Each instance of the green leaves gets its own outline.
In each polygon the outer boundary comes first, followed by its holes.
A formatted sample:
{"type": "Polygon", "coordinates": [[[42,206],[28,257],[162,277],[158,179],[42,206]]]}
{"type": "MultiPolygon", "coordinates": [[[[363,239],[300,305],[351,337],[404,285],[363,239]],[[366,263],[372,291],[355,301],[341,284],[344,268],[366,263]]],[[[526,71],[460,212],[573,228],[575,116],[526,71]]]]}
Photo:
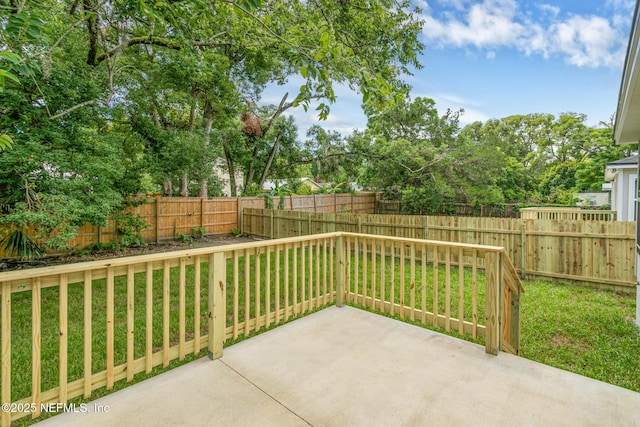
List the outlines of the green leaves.
{"type": "Polygon", "coordinates": [[[23,10],[23,11],[9,15],[8,21],[5,30],[8,35],[15,40],[24,41],[37,41],[42,35],[45,24],[43,20],[38,15],[27,10],[23,10]]]}
{"type": "Polygon", "coordinates": [[[0,152],[11,148],[13,143],[12,138],[8,135],[4,134],[0,134],[0,152]]]}
{"type": "Polygon", "coordinates": [[[245,9],[251,11],[255,10],[259,8],[263,5],[264,1],[265,0],[245,0],[238,2],[238,4],[245,9]]]}

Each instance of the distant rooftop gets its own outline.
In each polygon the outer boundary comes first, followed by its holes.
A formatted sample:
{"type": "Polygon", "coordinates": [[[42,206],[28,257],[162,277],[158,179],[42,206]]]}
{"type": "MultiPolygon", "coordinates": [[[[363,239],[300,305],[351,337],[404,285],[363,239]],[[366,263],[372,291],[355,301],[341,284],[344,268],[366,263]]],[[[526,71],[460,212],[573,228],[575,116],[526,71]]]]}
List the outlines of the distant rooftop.
{"type": "Polygon", "coordinates": [[[637,165],[638,163],[638,155],[634,155],[629,157],[612,162],[608,163],[607,162],[607,166],[611,166],[632,165],[637,165]]]}

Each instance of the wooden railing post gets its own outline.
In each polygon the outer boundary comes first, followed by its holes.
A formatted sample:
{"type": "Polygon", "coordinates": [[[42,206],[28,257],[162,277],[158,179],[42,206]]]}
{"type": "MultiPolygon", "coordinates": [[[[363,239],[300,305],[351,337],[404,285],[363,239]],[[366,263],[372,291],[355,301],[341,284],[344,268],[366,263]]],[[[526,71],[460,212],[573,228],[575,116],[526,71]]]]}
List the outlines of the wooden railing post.
{"type": "Polygon", "coordinates": [[[516,293],[512,293],[511,297],[510,318],[510,337],[511,345],[514,349],[517,355],[519,354],[520,346],[520,292],[516,293]]]}
{"type": "Polygon", "coordinates": [[[346,258],[344,236],[339,236],[336,240],[336,306],[341,307],[345,307],[346,273],[346,258]]]}
{"type": "Polygon", "coordinates": [[[500,316],[499,312],[500,296],[500,282],[502,279],[500,264],[500,254],[493,252],[488,252],[485,256],[485,284],[486,288],[485,295],[485,325],[486,329],[485,332],[486,352],[490,354],[497,355],[499,350],[500,328],[500,316]]]}
{"type": "Polygon", "coordinates": [[[211,360],[217,359],[222,356],[226,325],[226,261],[224,253],[220,252],[209,255],[208,278],[208,355],[211,360]]]}

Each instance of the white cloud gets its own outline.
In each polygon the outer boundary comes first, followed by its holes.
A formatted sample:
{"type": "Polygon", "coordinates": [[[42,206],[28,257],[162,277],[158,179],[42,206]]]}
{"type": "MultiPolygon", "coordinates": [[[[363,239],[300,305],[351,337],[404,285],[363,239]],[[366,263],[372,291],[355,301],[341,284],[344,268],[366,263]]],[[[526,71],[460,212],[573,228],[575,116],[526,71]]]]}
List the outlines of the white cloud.
{"type": "Polygon", "coordinates": [[[464,23],[454,17],[443,23],[430,16],[426,17],[423,32],[427,40],[440,42],[444,45],[452,44],[459,47],[467,45],[472,45],[479,47],[508,45],[515,39],[519,38],[525,28],[514,20],[516,6],[514,0],[486,0],[481,4],[475,4],[469,9],[464,23]]]}
{"type": "Polygon", "coordinates": [[[440,115],[445,113],[447,109],[454,111],[464,110],[460,117],[460,125],[463,126],[478,121],[484,122],[492,118],[482,110],[484,106],[483,103],[451,93],[433,93],[431,94],[413,94],[413,98],[420,97],[433,99],[436,103],[436,107],[440,115]]]}
{"type": "Polygon", "coordinates": [[[537,6],[541,11],[549,14],[553,16],[553,17],[558,16],[560,12],[560,8],[556,6],[548,4],[538,4],[537,6]]]}
{"type": "Polygon", "coordinates": [[[515,0],[483,0],[482,2],[471,5],[462,11],[447,10],[436,16],[432,13],[425,16],[423,34],[427,43],[441,47],[449,46],[487,50],[486,57],[493,60],[497,49],[504,48],[515,49],[527,55],[540,55],[546,58],[557,56],[562,58],[569,64],[581,67],[617,67],[622,64],[627,38],[625,26],[630,25],[630,17],[619,12],[629,8],[629,0],[608,0],[606,7],[615,11],[608,19],[602,16],[588,15],[562,15],[560,7],[544,3],[537,4],[533,14],[520,9],[515,0]]]}
{"type": "Polygon", "coordinates": [[[589,17],[579,16],[574,16],[564,21],[553,25],[549,28],[548,37],[553,50],[564,55],[568,63],[579,66],[617,66],[621,60],[618,46],[619,33],[611,27],[609,21],[601,17],[593,16],[589,17]]]}

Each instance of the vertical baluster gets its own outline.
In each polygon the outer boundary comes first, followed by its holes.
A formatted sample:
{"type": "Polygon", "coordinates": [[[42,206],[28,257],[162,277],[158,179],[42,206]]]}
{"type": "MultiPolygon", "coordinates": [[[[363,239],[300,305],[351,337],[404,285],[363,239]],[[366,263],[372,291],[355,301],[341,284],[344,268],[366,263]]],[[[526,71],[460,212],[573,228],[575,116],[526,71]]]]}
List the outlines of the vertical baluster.
{"type": "Polygon", "coordinates": [[[410,316],[411,320],[415,320],[415,303],[416,305],[415,296],[415,262],[416,256],[415,243],[411,243],[410,254],[411,259],[410,264],[410,299],[411,311],[410,316]]]}
{"type": "Polygon", "coordinates": [[[306,254],[305,245],[302,241],[300,244],[300,249],[301,253],[300,257],[301,277],[300,276],[301,283],[300,281],[301,295],[301,313],[305,313],[307,305],[306,304],[306,271],[305,252],[306,254]]]}
{"type": "MultiPolygon", "coordinates": [[[[281,281],[280,274],[280,261],[281,253],[282,249],[280,245],[277,245],[275,252],[275,312],[275,322],[276,324],[280,322],[280,294],[281,281]]],[[[287,272],[284,273],[287,274],[287,272]]]]}
{"type": "Polygon", "coordinates": [[[379,284],[380,292],[380,304],[381,304],[380,308],[383,313],[385,310],[385,297],[386,277],[385,264],[386,260],[385,247],[385,241],[381,239],[380,244],[380,286],[379,284]]]}
{"type": "Polygon", "coordinates": [[[371,243],[371,301],[371,308],[375,310],[376,304],[376,276],[377,272],[376,267],[376,240],[372,238],[371,243]]]}
{"type": "Polygon", "coordinates": [[[59,280],[59,333],[60,335],[59,342],[59,402],[65,403],[68,399],[68,390],[67,386],[68,382],[68,279],[66,274],[61,274],[59,280]]]}
{"type": "Polygon", "coordinates": [[[436,328],[439,324],[439,304],[438,300],[439,282],[439,261],[438,246],[434,246],[433,249],[433,316],[433,324],[436,328]]]}
{"type": "Polygon", "coordinates": [[[107,346],[106,351],[106,365],[107,375],[106,384],[107,390],[113,389],[114,379],[114,271],[113,267],[107,267],[106,290],[106,305],[107,309],[106,316],[106,342],[107,346]]]}
{"type": "Polygon", "coordinates": [[[400,317],[404,319],[405,315],[405,245],[402,241],[399,245],[400,249],[400,280],[400,317]]]}
{"type": "Polygon", "coordinates": [[[322,272],[323,270],[323,305],[327,305],[327,273],[328,275],[327,266],[327,241],[326,237],[323,241],[322,272]]]}
{"type": "MultiPolygon", "coordinates": [[[[9,282],[3,282],[2,286],[1,327],[2,333],[1,337],[2,341],[1,362],[1,390],[2,404],[11,404],[11,343],[12,339],[11,334],[11,309],[12,303],[11,290],[11,286],[9,282]]],[[[0,411],[2,426],[10,426],[11,422],[11,411],[0,411]]]]}
{"type": "Polygon", "coordinates": [[[127,268],[127,337],[126,360],[127,360],[126,367],[126,378],[127,382],[132,381],[134,373],[134,365],[133,367],[134,359],[134,274],[133,265],[128,265],[127,268]]]}
{"type": "Polygon", "coordinates": [[[308,270],[307,274],[308,274],[307,280],[308,284],[308,299],[309,301],[308,306],[308,310],[312,310],[315,306],[314,299],[314,295],[313,288],[314,290],[313,275],[313,249],[314,245],[312,241],[309,242],[308,259],[308,270]]]}
{"type": "Polygon", "coordinates": [[[146,262],[146,283],[145,287],[146,295],[145,301],[146,309],[145,328],[146,332],[145,343],[145,371],[147,374],[151,373],[153,366],[153,266],[152,262],[146,262]]]}
{"type": "Polygon", "coordinates": [[[321,287],[320,276],[320,270],[321,248],[320,242],[318,239],[315,246],[316,247],[315,266],[315,283],[316,299],[315,306],[318,307],[321,305],[320,298],[320,291],[321,287]]]}
{"type": "Polygon", "coordinates": [[[170,269],[168,260],[164,260],[163,265],[163,367],[168,367],[170,359],[170,293],[170,269]]]}
{"type": "Polygon", "coordinates": [[[446,249],[445,258],[445,329],[448,333],[450,330],[451,304],[451,276],[450,278],[451,270],[451,249],[447,245],[446,249]]]}
{"type": "MultiPolygon", "coordinates": [[[[352,286],[352,282],[351,277],[352,279],[351,265],[350,261],[352,257],[351,252],[351,237],[347,236],[345,239],[346,253],[345,257],[345,261],[347,264],[345,271],[346,271],[345,281],[346,295],[346,302],[352,302],[354,294],[354,290],[352,286]]],[[[333,276],[331,276],[332,282],[333,284],[333,276]]]]}
{"type": "Polygon", "coordinates": [[[395,252],[396,248],[395,241],[392,240],[390,246],[390,259],[391,263],[390,280],[390,289],[389,293],[390,305],[390,314],[395,315],[395,265],[396,261],[395,252]]]}
{"type": "Polygon", "coordinates": [[[232,336],[234,340],[238,338],[239,334],[239,274],[240,276],[239,267],[239,251],[235,250],[233,253],[233,276],[234,280],[233,285],[233,315],[232,336]]]}
{"type": "MultiPolygon", "coordinates": [[[[41,280],[38,276],[37,278],[32,279],[32,396],[31,401],[35,406],[35,410],[32,414],[32,419],[40,415],[41,393],[41,326],[42,322],[41,315],[41,280]]],[[[84,356],[85,378],[85,393],[86,395],[87,372],[86,323],[85,324],[85,352],[84,356]]],[[[91,370],[90,347],[89,348],[89,392],[91,383],[91,370]]],[[[86,304],[87,296],[85,287],[85,323],[86,321],[86,304]]],[[[91,275],[88,271],[85,275],[85,282],[87,273],[91,275]]],[[[92,313],[89,312],[89,318],[92,313]]]]}
{"type": "Polygon", "coordinates": [[[298,282],[297,265],[297,244],[294,243],[292,246],[293,276],[293,281],[292,296],[293,314],[295,317],[298,313],[297,300],[297,286],[298,282]]]}
{"type": "Polygon", "coordinates": [[[254,297],[255,311],[254,309],[255,317],[255,331],[258,331],[260,328],[261,304],[261,279],[260,275],[261,265],[261,249],[257,248],[255,250],[255,287],[254,291],[255,299],[254,297]]]}
{"type": "Polygon", "coordinates": [[[458,321],[459,319],[458,328],[458,332],[463,335],[464,331],[464,272],[463,249],[459,248],[458,260],[459,266],[458,272],[459,278],[459,286],[458,293],[459,291],[458,314],[458,321]]]}
{"type": "Polygon", "coordinates": [[[427,248],[425,244],[422,244],[421,251],[421,321],[424,325],[426,322],[426,290],[427,284],[426,280],[427,270],[427,248]]]}
{"type": "MultiPolygon", "coordinates": [[[[332,278],[330,285],[330,301],[334,300],[335,281],[334,278],[334,259],[335,238],[332,238],[330,242],[329,259],[329,268],[330,272],[328,276],[332,278]]],[[[350,257],[347,252],[346,257],[345,255],[346,260],[345,271],[346,269],[345,282],[349,276],[350,261],[350,257]]]]}
{"type": "Polygon", "coordinates": [[[362,300],[361,304],[366,307],[367,305],[367,284],[368,266],[367,268],[368,260],[367,262],[368,254],[368,246],[367,239],[363,237],[362,242],[362,286],[361,284],[362,290],[362,300]]]}
{"type": "MultiPolygon", "coordinates": [[[[201,282],[201,256],[196,256],[194,262],[194,354],[198,354],[200,351],[201,340],[200,339],[200,304],[201,282]]],[[[238,277],[234,273],[234,277],[238,277]]]]}
{"type": "Polygon", "coordinates": [[[266,289],[265,296],[265,325],[268,329],[271,323],[271,273],[271,247],[266,247],[265,264],[265,273],[266,281],[265,285],[266,289]]]}
{"type": "Polygon", "coordinates": [[[477,279],[477,272],[478,254],[477,249],[474,248],[472,258],[472,313],[473,328],[472,335],[475,340],[477,338],[478,326],[478,302],[477,279]]]}
{"type": "Polygon", "coordinates": [[[185,355],[186,327],[186,258],[180,258],[179,263],[179,328],[179,359],[180,361],[184,360],[185,355]]]}
{"type": "Polygon", "coordinates": [[[284,305],[284,319],[286,322],[289,318],[290,309],[289,311],[289,279],[290,275],[289,266],[289,261],[290,253],[288,244],[286,244],[284,250],[284,305]]]}
{"type": "Polygon", "coordinates": [[[359,263],[360,253],[359,241],[358,237],[354,237],[354,271],[353,275],[354,285],[354,299],[357,304],[360,303],[359,281],[360,267],[359,269],[360,261],[359,263]]]}
{"type": "Polygon", "coordinates": [[[250,332],[250,257],[249,250],[245,248],[244,255],[244,277],[245,275],[244,286],[245,291],[244,294],[244,335],[248,336],[250,332]]]}

